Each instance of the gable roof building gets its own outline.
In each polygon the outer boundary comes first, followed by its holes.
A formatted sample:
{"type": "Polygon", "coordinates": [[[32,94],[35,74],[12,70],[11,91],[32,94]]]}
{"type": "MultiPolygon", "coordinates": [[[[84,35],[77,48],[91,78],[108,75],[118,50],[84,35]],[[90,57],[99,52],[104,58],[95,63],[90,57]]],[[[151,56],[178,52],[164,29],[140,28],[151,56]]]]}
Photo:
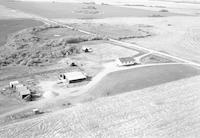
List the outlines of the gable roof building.
{"type": "Polygon", "coordinates": [[[85,76],[82,72],[74,71],[75,72],[71,72],[60,74],[60,78],[65,80],[69,82],[67,83],[71,83],[76,81],[83,80],[87,78],[86,75],[85,76]]]}

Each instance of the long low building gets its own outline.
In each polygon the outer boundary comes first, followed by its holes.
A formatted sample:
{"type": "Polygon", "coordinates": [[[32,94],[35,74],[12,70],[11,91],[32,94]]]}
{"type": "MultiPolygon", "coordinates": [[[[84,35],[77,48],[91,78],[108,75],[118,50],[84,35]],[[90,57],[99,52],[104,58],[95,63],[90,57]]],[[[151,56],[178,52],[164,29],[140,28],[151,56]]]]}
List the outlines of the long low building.
{"type": "Polygon", "coordinates": [[[75,71],[73,72],[71,72],[60,74],[59,78],[62,80],[64,80],[68,83],[72,83],[81,81],[86,79],[87,78],[86,75],[81,72],[75,71]]]}

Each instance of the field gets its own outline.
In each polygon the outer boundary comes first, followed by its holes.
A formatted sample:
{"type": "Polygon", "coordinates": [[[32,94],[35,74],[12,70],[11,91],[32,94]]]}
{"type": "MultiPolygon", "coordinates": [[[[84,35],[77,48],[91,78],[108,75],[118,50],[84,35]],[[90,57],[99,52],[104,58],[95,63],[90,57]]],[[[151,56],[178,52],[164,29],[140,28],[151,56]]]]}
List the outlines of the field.
{"type": "MultiPolygon", "coordinates": [[[[143,17],[138,18],[136,17],[128,17],[116,18],[98,19],[90,20],[92,28],[93,28],[93,32],[100,33],[102,32],[112,37],[112,35],[118,36],[118,34],[126,36],[132,36],[132,37],[120,40],[139,45],[143,47],[166,53],[186,59],[192,61],[200,63],[199,42],[200,44],[199,33],[199,27],[200,29],[199,23],[200,21],[198,17],[187,16],[183,17],[179,16],[176,17],[165,17],[159,18],[147,17],[149,18],[143,17]],[[143,31],[148,32],[149,36],[147,37],[141,37],[137,38],[132,35],[131,30],[135,30],[133,28],[142,30],[143,31]],[[106,30],[106,26],[110,26],[108,31],[104,31],[106,30]],[[138,29],[134,27],[139,26],[138,29]],[[124,27],[126,29],[120,29],[124,27]],[[128,34],[126,30],[129,30],[128,34]]],[[[70,24],[75,24],[78,26],[82,26],[83,29],[87,29],[88,21],[73,20],[69,20],[70,24]]],[[[66,20],[59,19],[59,20],[66,24],[66,20]]]]}
{"type": "Polygon", "coordinates": [[[0,17],[1,21],[3,19],[28,19],[32,18],[30,15],[25,13],[21,12],[11,9],[4,7],[6,6],[0,5],[0,17]]]}
{"type": "Polygon", "coordinates": [[[141,63],[144,64],[152,64],[159,63],[157,64],[162,63],[172,63],[177,62],[175,60],[160,56],[152,54],[150,54],[146,56],[143,56],[140,60],[141,63]]]}
{"type": "Polygon", "coordinates": [[[101,63],[106,62],[113,61],[120,57],[134,56],[140,53],[140,52],[133,49],[127,49],[123,47],[110,43],[105,41],[106,42],[103,42],[99,44],[86,44],[88,43],[84,44],[83,42],[82,46],[85,47],[83,46],[87,47],[91,47],[93,50],[93,52],[89,54],[83,54],[79,56],[84,56],[81,58],[87,57],[89,59],[97,60],[99,62],[103,62],[101,63]]]}
{"type": "MultiPolygon", "coordinates": [[[[124,39],[137,38],[142,38],[149,37],[153,35],[153,33],[149,32],[149,28],[150,29],[153,27],[151,26],[146,25],[146,26],[141,24],[139,25],[128,26],[126,25],[116,25],[114,26],[110,24],[88,23],[85,23],[81,24],[72,24],[72,26],[91,32],[96,33],[100,34],[99,35],[111,38],[120,40],[124,39]]],[[[62,19],[61,21],[63,21],[62,19]]]]}
{"type": "Polygon", "coordinates": [[[199,124],[200,120],[199,115],[199,109],[200,105],[199,100],[200,96],[199,89],[199,84],[200,78],[199,77],[194,77],[149,88],[120,95],[100,99],[57,112],[51,114],[36,118],[23,121],[23,122],[11,124],[0,128],[0,137],[14,137],[18,138],[25,137],[65,137],[104,137],[123,137],[127,138],[134,137],[163,137],[161,138],[175,137],[179,138],[196,137],[200,137],[200,129],[199,124]]]}
{"type": "Polygon", "coordinates": [[[153,66],[143,67],[132,69],[114,72],[109,74],[105,77],[95,86],[89,90],[89,93],[95,96],[95,97],[104,96],[109,96],[131,91],[145,88],[160,84],[178,80],[181,79],[194,76],[200,74],[199,70],[186,65],[179,64],[175,64],[169,65],[171,64],[167,65],[159,65],[153,66]]]}
{"type": "Polygon", "coordinates": [[[31,27],[43,25],[44,24],[40,21],[35,20],[31,19],[8,19],[6,20],[0,20],[0,46],[4,45],[5,44],[7,40],[10,35],[23,29],[25,29],[31,27]]]}
{"type": "Polygon", "coordinates": [[[123,16],[129,17],[134,16],[132,17],[137,17],[158,16],[168,16],[179,15],[172,13],[164,12],[150,11],[146,10],[129,8],[125,8],[108,5],[100,5],[88,4],[68,3],[53,3],[39,2],[41,3],[33,2],[17,2],[13,1],[11,2],[7,2],[4,0],[0,2],[0,4],[2,4],[9,8],[13,8],[27,13],[30,13],[50,18],[69,18],[86,19],[115,17],[125,17],[123,16]],[[30,8],[29,4],[30,5],[32,6],[30,8]]]}
{"type": "Polygon", "coordinates": [[[13,98],[1,95],[3,94],[1,92],[0,95],[1,93],[0,98],[0,114],[2,114],[15,109],[18,108],[22,107],[24,104],[18,99],[13,98]]]}
{"type": "MultiPolygon", "coordinates": [[[[189,16],[187,21],[184,20],[188,17],[183,18],[182,17],[178,17],[176,18],[166,18],[164,22],[164,20],[152,20],[147,24],[151,24],[155,27],[154,30],[155,34],[154,36],[142,39],[136,39],[128,40],[128,42],[131,42],[136,43],[144,47],[152,49],[159,51],[163,51],[183,58],[191,60],[191,61],[200,62],[200,56],[199,58],[200,53],[199,46],[200,42],[199,35],[199,27],[200,29],[199,22],[199,18],[195,17],[190,17],[189,16]],[[185,22],[182,24],[183,19],[185,22]]],[[[139,19],[138,22],[140,22],[139,19]]]]}

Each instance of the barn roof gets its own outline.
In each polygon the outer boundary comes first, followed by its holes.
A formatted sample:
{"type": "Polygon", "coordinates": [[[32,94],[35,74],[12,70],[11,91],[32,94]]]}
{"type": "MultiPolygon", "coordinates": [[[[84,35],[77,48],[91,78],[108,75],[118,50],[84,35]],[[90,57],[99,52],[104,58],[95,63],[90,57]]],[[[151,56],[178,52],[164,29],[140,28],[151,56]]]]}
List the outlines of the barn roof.
{"type": "Polygon", "coordinates": [[[87,77],[81,72],[76,71],[72,72],[64,73],[64,74],[68,80],[75,80],[84,79],[87,77]]]}

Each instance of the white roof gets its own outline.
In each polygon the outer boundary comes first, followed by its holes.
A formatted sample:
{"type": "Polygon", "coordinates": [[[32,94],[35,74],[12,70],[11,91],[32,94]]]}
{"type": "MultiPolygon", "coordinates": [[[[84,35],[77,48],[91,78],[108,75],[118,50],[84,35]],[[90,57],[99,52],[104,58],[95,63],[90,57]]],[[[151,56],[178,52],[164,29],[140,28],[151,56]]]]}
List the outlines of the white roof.
{"type": "Polygon", "coordinates": [[[81,72],[76,71],[72,72],[64,73],[65,77],[69,80],[75,80],[84,79],[87,77],[81,72]]]}
{"type": "Polygon", "coordinates": [[[20,81],[13,81],[9,83],[15,85],[20,83],[18,82],[20,81]]]}

